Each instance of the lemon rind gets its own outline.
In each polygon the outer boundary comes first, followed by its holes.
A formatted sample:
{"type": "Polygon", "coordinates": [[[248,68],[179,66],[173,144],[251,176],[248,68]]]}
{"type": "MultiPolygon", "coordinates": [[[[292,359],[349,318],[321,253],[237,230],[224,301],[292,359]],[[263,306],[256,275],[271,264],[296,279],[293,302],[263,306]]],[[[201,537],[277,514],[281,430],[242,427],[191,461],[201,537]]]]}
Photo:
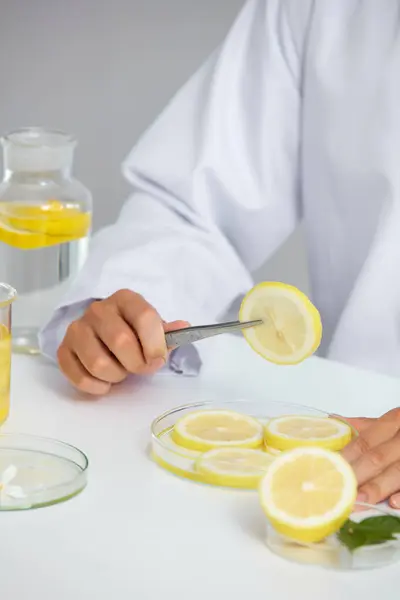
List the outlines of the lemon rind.
{"type": "Polygon", "coordinates": [[[318,417],[302,415],[288,415],[286,416],[278,417],[270,420],[264,430],[264,441],[266,446],[276,450],[284,451],[302,447],[312,447],[312,446],[334,451],[338,451],[344,448],[351,440],[353,435],[351,427],[346,423],[330,417],[318,417]],[[276,431],[276,426],[284,421],[291,419],[317,421],[323,419],[328,419],[337,425],[337,434],[324,438],[311,437],[307,439],[293,437],[276,431]]]}
{"type": "Polygon", "coordinates": [[[239,450],[245,453],[261,453],[265,458],[265,453],[261,450],[257,450],[246,448],[215,448],[201,455],[195,462],[195,471],[201,474],[204,482],[223,487],[230,487],[246,489],[257,489],[262,478],[266,471],[275,459],[269,455],[264,469],[244,472],[239,471],[235,473],[231,471],[224,471],[213,467],[212,462],[212,458],[222,453],[234,450],[239,450]]]}
{"type": "Polygon", "coordinates": [[[259,493],[262,509],[273,526],[278,532],[292,539],[303,542],[319,542],[338,530],[351,514],[357,495],[357,481],[351,466],[340,454],[320,448],[314,447],[304,448],[304,447],[285,452],[275,459],[260,482],[259,493]],[[318,517],[309,517],[303,520],[292,516],[279,509],[274,503],[272,495],[272,482],[276,473],[282,465],[306,454],[327,457],[343,475],[345,483],[341,497],[335,508],[318,517]]]}
{"type": "Polygon", "coordinates": [[[233,411],[223,410],[211,410],[207,411],[197,411],[184,416],[177,420],[172,432],[172,440],[179,446],[192,450],[196,450],[203,452],[216,448],[229,447],[257,449],[263,445],[264,428],[262,424],[256,419],[247,415],[233,411]],[[218,442],[214,440],[210,441],[188,434],[185,430],[184,425],[193,420],[199,415],[203,415],[207,412],[217,414],[226,414],[235,415],[252,424],[257,432],[254,436],[248,438],[238,442],[239,440],[218,442]]]}
{"type": "Polygon", "coordinates": [[[275,353],[270,352],[259,343],[254,329],[250,328],[242,330],[244,337],[254,351],[259,355],[270,362],[279,365],[295,365],[300,363],[315,353],[321,343],[322,335],[322,327],[321,318],[319,312],[306,295],[297,288],[291,285],[278,282],[263,282],[253,287],[243,299],[239,312],[239,321],[247,321],[250,317],[248,308],[250,304],[249,299],[254,295],[267,288],[282,291],[286,295],[290,295],[297,300],[298,306],[303,308],[302,312],[303,316],[307,318],[309,335],[303,347],[293,354],[286,357],[280,356],[275,353]]]}

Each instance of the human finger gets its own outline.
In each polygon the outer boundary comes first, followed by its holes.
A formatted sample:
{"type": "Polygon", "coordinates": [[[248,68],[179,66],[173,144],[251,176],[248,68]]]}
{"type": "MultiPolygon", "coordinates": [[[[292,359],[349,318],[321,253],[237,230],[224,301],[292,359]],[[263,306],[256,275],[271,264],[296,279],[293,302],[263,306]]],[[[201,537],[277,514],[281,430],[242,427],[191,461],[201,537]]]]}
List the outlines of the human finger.
{"type": "Polygon", "coordinates": [[[106,394],[110,390],[111,384],[100,380],[92,376],[83,366],[78,358],[65,344],[61,344],[57,353],[59,365],[62,372],[74,386],[81,391],[89,394],[98,396],[106,394]]]}
{"type": "Polygon", "coordinates": [[[370,504],[376,504],[385,500],[400,491],[400,461],[397,461],[389,466],[386,470],[381,473],[376,477],[360,487],[357,499],[360,502],[364,502],[370,504]]]}
{"type": "Polygon", "coordinates": [[[148,366],[153,366],[160,363],[161,359],[165,364],[168,354],[163,323],[157,311],[141,296],[137,294],[133,297],[130,295],[120,294],[118,301],[118,308],[121,315],[136,334],[141,346],[144,359],[148,366]]]}
{"type": "Polygon", "coordinates": [[[389,502],[390,506],[395,509],[400,509],[400,493],[395,493],[390,497],[389,502]]]}
{"type": "Polygon", "coordinates": [[[355,429],[359,433],[363,431],[376,421],[376,419],[367,417],[345,417],[340,415],[332,414],[331,417],[342,421],[348,424],[355,429]]]}
{"type": "MultiPolygon", "coordinates": [[[[368,452],[353,463],[352,466],[359,484],[361,486],[370,480],[376,478],[380,473],[385,471],[389,466],[400,460],[400,435],[398,434],[389,441],[373,448],[368,452]]],[[[399,489],[400,487],[400,480],[399,482],[399,489]]]]}
{"type": "Polygon", "coordinates": [[[361,457],[365,455],[374,448],[384,443],[392,438],[399,432],[400,426],[400,409],[397,408],[390,411],[372,423],[361,432],[357,438],[344,448],[342,455],[352,464],[361,457]]]}
{"type": "MultiPolygon", "coordinates": [[[[141,345],[135,332],[132,328],[117,311],[112,304],[102,303],[93,303],[86,312],[84,319],[88,321],[97,336],[115,357],[127,372],[137,374],[143,374],[148,370],[149,366],[146,362],[141,345]]],[[[152,365],[156,368],[159,365],[152,365]]]]}
{"type": "Polygon", "coordinates": [[[124,380],[127,376],[128,372],[121,363],[110,351],[106,346],[95,334],[92,328],[84,321],[77,322],[76,329],[72,327],[67,335],[71,341],[71,345],[76,355],[86,370],[93,376],[103,381],[110,383],[118,383],[124,380]]]}

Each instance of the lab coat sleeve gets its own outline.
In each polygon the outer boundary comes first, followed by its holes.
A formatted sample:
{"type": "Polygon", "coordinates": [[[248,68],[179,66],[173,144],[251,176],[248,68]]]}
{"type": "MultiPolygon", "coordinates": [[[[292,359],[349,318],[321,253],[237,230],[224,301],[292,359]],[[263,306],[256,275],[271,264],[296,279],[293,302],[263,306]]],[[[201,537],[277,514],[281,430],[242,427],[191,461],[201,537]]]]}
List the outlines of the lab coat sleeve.
{"type": "Polygon", "coordinates": [[[251,272],[262,264],[282,243],[295,227],[299,217],[298,188],[298,161],[300,98],[300,56],[293,37],[285,0],[252,0],[245,5],[223,44],[181,90],[127,158],[123,170],[133,189],[132,195],[125,204],[116,223],[99,232],[92,240],[88,260],[64,301],[41,336],[42,347],[47,354],[53,354],[67,325],[93,298],[102,299],[122,288],[128,288],[140,293],[155,307],[164,320],[185,319],[194,324],[216,320],[236,296],[249,289],[252,284],[251,272]]]}

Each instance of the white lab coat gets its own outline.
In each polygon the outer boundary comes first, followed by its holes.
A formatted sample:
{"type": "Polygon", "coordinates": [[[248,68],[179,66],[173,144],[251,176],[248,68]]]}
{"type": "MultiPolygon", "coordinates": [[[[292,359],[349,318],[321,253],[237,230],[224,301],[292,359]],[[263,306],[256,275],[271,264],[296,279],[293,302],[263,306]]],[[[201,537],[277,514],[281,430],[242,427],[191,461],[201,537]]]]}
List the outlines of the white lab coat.
{"type": "Polygon", "coordinates": [[[313,299],[321,313],[324,327],[323,354],[337,360],[395,375],[400,375],[400,0],[249,0],[222,45],[173,100],[125,161],[124,172],[133,187],[133,194],[125,204],[117,222],[94,236],[88,261],[69,294],[41,336],[44,351],[52,356],[69,322],[80,313],[90,298],[103,298],[123,287],[142,293],[166,320],[185,319],[197,324],[218,319],[232,300],[252,287],[251,275],[287,238],[303,218],[305,222],[313,299]]]}

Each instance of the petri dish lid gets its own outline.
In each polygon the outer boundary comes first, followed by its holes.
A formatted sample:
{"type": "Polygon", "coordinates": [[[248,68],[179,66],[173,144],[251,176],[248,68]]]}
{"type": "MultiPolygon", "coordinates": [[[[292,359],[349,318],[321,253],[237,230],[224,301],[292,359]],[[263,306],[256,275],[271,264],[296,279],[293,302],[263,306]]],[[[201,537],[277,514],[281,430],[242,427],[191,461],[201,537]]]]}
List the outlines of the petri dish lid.
{"type": "Polygon", "coordinates": [[[82,491],[85,487],[87,482],[88,458],[82,451],[73,446],[58,440],[31,435],[9,433],[0,435],[0,511],[24,510],[48,506],[68,500],[82,491]]]}

